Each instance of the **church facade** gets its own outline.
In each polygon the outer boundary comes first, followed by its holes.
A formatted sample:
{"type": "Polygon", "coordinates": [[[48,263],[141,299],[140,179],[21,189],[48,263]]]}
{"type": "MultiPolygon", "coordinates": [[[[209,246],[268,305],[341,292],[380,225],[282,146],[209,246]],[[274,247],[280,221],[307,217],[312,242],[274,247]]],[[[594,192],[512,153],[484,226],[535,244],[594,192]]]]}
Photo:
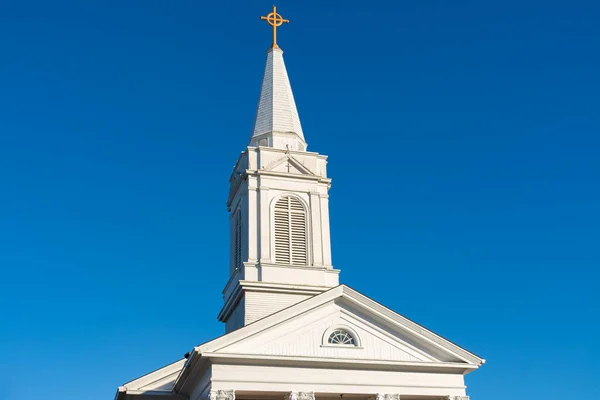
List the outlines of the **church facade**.
{"type": "Polygon", "coordinates": [[[284,62],[283,52],[275,42],[276,28],[285,22],[275,10],[264,18],[273,28],[273,46],[269,49],[253,131],[248,147],[239,157],[230,179],[230,190],[227,204],[230,215],[230,277],[223,290],[224,304],[217,318],[226,325],[224,335],[194,348],[182,359],[118,387],[115,400],[343,400],[468,400],[463,376],[481,367],[485,360],[339,282],[339,270],[332,267],[328,191],[332,182],[327,175],[327,157],[308,150],[284,62]]]}

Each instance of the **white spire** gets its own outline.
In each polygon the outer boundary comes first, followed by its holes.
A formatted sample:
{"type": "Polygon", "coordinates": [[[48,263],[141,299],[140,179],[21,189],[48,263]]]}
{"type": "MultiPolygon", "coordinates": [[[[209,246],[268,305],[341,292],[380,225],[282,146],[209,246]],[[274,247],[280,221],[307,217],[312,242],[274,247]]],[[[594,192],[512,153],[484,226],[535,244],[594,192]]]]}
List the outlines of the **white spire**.
{"type": "Polygon", "coordinates": [[[283,58],[283,51],[279,48],[270,48],[267,53],[267,60],[262,85],[250,146],[265,146],[286,149],[305,151],[306,145],[298,113],[283,58]]]}

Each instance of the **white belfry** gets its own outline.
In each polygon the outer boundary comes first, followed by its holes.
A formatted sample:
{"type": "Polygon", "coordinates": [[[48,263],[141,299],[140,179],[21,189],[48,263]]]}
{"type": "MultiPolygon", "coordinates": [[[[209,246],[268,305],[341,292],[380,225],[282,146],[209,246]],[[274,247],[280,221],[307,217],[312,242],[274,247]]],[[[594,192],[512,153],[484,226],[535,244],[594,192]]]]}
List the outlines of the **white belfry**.
{"type": "Polygon", "coordinates": [[[270,48],[267,53],[267,61],[264,73],[261,91],[254,124],[253,133],[249,146],[265,146],[283,149],[298,150],[302,151],[306,150],[306,145],[299,116],[283,58],[283,51],[279,48],[270,48]]]}

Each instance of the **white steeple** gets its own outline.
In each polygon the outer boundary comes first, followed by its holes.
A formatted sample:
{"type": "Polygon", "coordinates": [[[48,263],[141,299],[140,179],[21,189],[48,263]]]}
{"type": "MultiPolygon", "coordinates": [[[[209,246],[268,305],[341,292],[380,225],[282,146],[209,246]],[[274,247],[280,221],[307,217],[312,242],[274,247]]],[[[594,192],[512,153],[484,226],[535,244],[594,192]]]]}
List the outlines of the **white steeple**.
{"type": "Polygon", "coordinates": [[[267,53],[267,61],[264,73],[261,91],[254,124],[253,133],[250,142],[251,147],[264,146],[285,149],[305,151],[307,146],[304,137],[292,90],[283,58],[283,51],[278,47],[271,47],[267,53]]]}
{"type": "Polygon", "coordinates": [[[328,192],[332,181],[327,177],[327,157],[314,152],[307,152],[301,125],[282,54],[275,41],[275,28],[286,21],[274,10],[265,18],[274,29],[273,44],[267,53],[267,60],[253,134],[248,147],[239,157],[230,179],[230,191],[227,204],[230,215],[230,278],[223,291],[224,304],[218,318],[226,324],[226,332],[230,332],[329,289],[339,284],[339,271],[333,268],[331,259],[328,192]]]}

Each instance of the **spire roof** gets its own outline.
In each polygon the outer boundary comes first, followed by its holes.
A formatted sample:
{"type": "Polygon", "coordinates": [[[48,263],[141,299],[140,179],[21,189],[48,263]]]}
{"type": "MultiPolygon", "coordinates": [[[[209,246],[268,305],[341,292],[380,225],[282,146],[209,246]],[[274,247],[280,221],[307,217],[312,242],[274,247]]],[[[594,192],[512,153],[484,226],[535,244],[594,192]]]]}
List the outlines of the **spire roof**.
{"type": "MultiPolygon", "coordinates": [[[[283,51],[279,48],[270,48],[267,53],[267,61],[264,73],[260,97],[256,114],[251,142],[258,142],[259,137],[274,136],[278,134],[295,134],[305,146],[304,137],[299,117],[287,72],[283,58],[283,51]]],[[[272,147],[280,147],[272,141],[268,144],[272,147]]]]}

